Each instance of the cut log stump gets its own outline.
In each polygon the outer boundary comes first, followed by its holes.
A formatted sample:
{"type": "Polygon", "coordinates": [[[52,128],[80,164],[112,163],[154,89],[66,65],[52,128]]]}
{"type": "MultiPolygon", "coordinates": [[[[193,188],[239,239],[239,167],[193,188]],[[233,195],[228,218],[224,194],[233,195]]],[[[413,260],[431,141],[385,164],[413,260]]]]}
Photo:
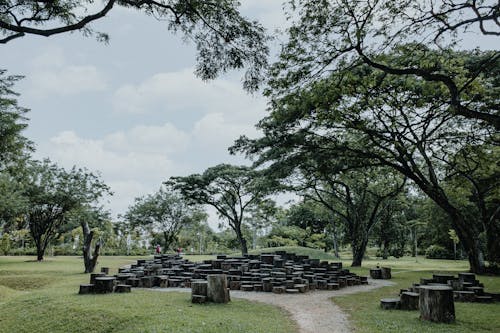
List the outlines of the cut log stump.
{"type": "Polygon", "coordinates": [[[376,268],[374,269],[370,269],[370,275],[372,279],[381,279],[382,277],[382,270],[380,268],[376,268]]]}
{"type": "Polygon", "coordinates": [[[191,298],[192,303],[202,304],[207,302],[207,296],[203,295],[192,295],[191,298]]]}
{"type": "Polygon", "coordinates": [[[400,298],[400,309],[405,310],[418,310],[419,308],[419,295],[418,293],[408,292],[402,292],[400,298]]]}
{"type": "Polygon", "coordinates": [[[90,294],[94,293],[94,284],[81,284],[79,290],[79,294],[90,294]]]}
{"type": "Polygon", "coordinates": [[[474,302],[476,294],[472,291],[455,291],[453,292],[454,298],[454,300],[458,302],[474,302]]]}
{"type": "Polygon", "coordinates": [[[380,304],[381,308],[385,310],[398,309],[400,305],[400,299],[398,298],[384,298],[380,300],[380,304]]]}
{"type": "Polygon", "coordinates": [[[381,267],[381,278],[384,279],[391,279],[392,275],[391,274],[391,268],[389,267],[381,267]]]}
{"type": "Polygon", "coordinates": [[[419,300],[420,318],[427,321],[446,323],[451,323],[455,321],[455,312],[453,296],[453,288],[446,286],[420,286],[419,293],[419,300]]]}
{"type": "MultiPolygon", "coordinates": [[[[207,278],[208,283],[207,290],[207,297],[209,301],[216,303],[229,303],[229,295],[227,283],[227,279],[225,274],[214,274],[212,275],[208,275],[207,278]]],[[[252,288],[253,290],[253,285],[252,288]]]]}
{"type": "Polygon", "coordinates": [[[130,285],[126,285],[120,284],[116,286],[114,291],[117,293],[130,293],[131,291],[131,287],[130,285]]]}
{"type": "Polygon", "coordinates": [[[207,296],[208,284],[208,282],[206,281],[192,281],[191,286],[192,291],[192,295],[198,295],[207,296]]]}
{"type": "Polygon", "coordinates": [[[105,276],[101,277],[96,277],[95,280],[95,292],[98,293],[112,293],[114,288],[114,281],[117,279],[114,277],[105,276]]]}

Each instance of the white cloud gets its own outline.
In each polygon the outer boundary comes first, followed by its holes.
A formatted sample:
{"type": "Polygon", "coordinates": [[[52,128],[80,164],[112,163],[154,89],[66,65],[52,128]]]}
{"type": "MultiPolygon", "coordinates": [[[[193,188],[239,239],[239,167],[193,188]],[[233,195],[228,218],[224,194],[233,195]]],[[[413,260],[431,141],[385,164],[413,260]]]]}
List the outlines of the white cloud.
{"type": "Polygon", "coordinates": [[[194,76],[192,69],[186,69],[175,72],[165,73],[158,73],[137,84],[126,84],[117,89],[113,97],[113,104],[115,112],[123,114],[135,114],[158,113],[178,116],[183,112],[196,112],[204,114],[217,112],[225,114],[227,118],[249,121],[254,121],[265,112],[265,103],[263,98],[248,95],[241,88],[240,83],[219,79],[213,81],[205,82],[194,76]]]}
{"type": "Polygon", "coordinates": [[[108,86],[105,76],[100,72],[96,66],[85,64],[68,64],[63,51],[61,48],[50,48],[50,47],[31,61],[32,71],[28,77],[28,81],[30,85],[28,93],[33,96],[39,98],[49,96],[73,95],[86,92],[97,92],[106,90],[108,86]]]}
{"type": "Polygon", "coordinates": [[[99,139],[93,139],[83,138],[73,131],[64,131],[51,138],[48,143],[40,146],[36,156],[40,158],[48,156],[54,161],[67,168],[77,165],[101,174],[103,179],[111,188],[114,193],[108,206],[114,214],[123,213],[133,200],[137,196],[152,192],[158,189],[162,182],[169,177],[178,173],[175,163],[171,159],[168,154],[180,152],[186,148],[189,141],[188,135],[178,130],[172,125],[167,123],[161,126],[137,126],[127,131],[114,132],[99,139]]]}

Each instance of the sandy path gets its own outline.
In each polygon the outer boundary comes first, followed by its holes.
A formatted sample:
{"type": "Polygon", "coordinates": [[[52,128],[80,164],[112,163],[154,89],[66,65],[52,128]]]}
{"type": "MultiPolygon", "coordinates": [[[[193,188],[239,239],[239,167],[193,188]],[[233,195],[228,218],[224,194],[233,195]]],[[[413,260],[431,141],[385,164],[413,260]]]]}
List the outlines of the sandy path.
{"type": "MultiPolygon", "coordinates": [[[[313,291],[303,294],[283,294],[277,295],[272,293],[254,292],[231,291],[231,298],[238,298],[270,304],[283,308],[290,313],[292,318],[297,324],[301,333],[338,333],[351,332],[351,328],[348,319],[348,315],[329,299],[336,296],[368,291],[377,288],[394,284],[386,280],[369,280],[369,284],[350,287],[334,291],[325,291],[319,290],[313,291]]],[[[149,290],[164,291],[175,291],[190,292],[190,289],[182,288],[165,288],[159,289],[155,288],[149,290]]]]}

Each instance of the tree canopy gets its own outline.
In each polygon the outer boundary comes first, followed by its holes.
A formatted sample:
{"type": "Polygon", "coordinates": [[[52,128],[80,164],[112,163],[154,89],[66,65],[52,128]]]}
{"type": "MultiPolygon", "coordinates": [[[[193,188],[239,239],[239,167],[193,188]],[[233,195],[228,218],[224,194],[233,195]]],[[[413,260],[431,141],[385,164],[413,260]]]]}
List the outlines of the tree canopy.
{"type": "Polygon", "coordinates": [[[222,164],[206,169],[203,174],[195,174],[184,177],[172,177],[165,183],[174,189],[179,191],[184,198],[192,203],[211,206],[215,208],[220,217],[226,220],[233,231],[235,232],[241,247],[242,254],[247,254],[248,250],[247,241],[242,231],[242,227],[244,222],[244,213],[250,206],[258,204],[269,190],[264,178],[260,177],[260,172],[245,166],[236,166],[225,164],[222,164]]]}
{"type": "Polygon", "coordinates": [[[461,66],[463,59],[460,53],[432,52],[454,48],[470,32],[478,31],[491,40],[492,45],[497,42],[500,31],[498,2],[494,0],[460,1],[362,0],[358,1],[342,0],[290,0],[291,16],[297,15],[288,31],[289,41],[283,46],[279,60],[272,66],[269,95],[281,95],[301,87],[333,72],[348,72],[354,67],[364,64],[388,74],[416,78],[436,83],[436,87],[440,89],[450,113],[470,119],[479,119],[496,128],[500,129],[500,117],[498,108],[493,103],[486,107],[472,103],[465,97],[481,78],[498,69],[499,52],[493,51],[471,61],[465,66],[461,66]],[[464,70],[468,76],[457,75],[457,69],[464,70]],[[414,52],[396,52],[406,47],[414,52]],[[390,58],[384,57],[389,51],[393,51],[390,58]]]}
{"type": "MultiPolygon", "coordinates": [[[[417,76],[405,76],[390,74],[367,64],[362,64],[343,72],[335,72],[327,78],[312,83],[305,88],[274,98],[271,102],[271,114],[258,124],[265,136],[255,141],[242,137],[232,149],[243,151],[252,156],[257,155],[257,164],[272,162],[270,169],[283,170],[289,165],[295,165],[297,158],[304,162],[315,155],[330,163],[330,172],[338,172],[344,170],[384,166],[393,169],[409,179],[451,216],[454,228],[468,252],[472,270],[482,271],[484,266],[478,241],[481,228],[479,223],[466,220],[458,205],[454,204],[450,194],[444,185],[444,165],[463,148],[472,145],[481,145],[496,138],[487,127],[482,126],[479,120],[460,118],[449,112],[447,89],[439,82],[423,80],[417,76]]],[[[488,92],[498,79],[498,71],[493,71],[479,78],[464,95],[464,100],[469,100],[468,104],[479,107],[490,100],[488,92]],[[481,95],[483,91],[486,97],[476,99],[476,93],[481,95]]],[[[462,59],[461,66],[456,62],[456,79],[467,81],[466,64],[477,58],[488,57],[489,53],[473,52],[436,51],[426,50],[426,54],[452,54],[454,58],[462,59]]],[[[411,58],[418,50],[406,46],[379,56],[396,63],[400,58],[411,58]]]]}
{"type": "Polygon", "coordinates": [[[0,1],[0,43],[7,43],[27,35],[49,36],[74,31],[80,31],[85,35],[95,35],[99,41],[108,41],[109,37],[106,33],[94,31],[91,26],[95,21],[100,20],[116,7],[123,7],[138,11],[165,23],[167,29],[174,33],[181,33],[185,39],[193,42],[197,50],[197,64],[194,72],[203,79],[212,79],[231,69],[245,69],[243,84],[245,89],[255,90],[263,78],[263,70],[267,64],[268,48],[266,44],[267,38],[263,28],[259,23],[244,18],[238,11],[239,2],[234,0],[107,0],[100,4],[93,0],[78,1],[72,0],[48,1],[7,1],[0,1]]]}
{"type": "Polygon", "coordinates": [[[165,251],[171,249],[181,230],[188,225],[196,222],[205,218],[205,214],[196,205],[188,205],[188,202],[181,197],[180,194],[163,186],[160,190],[153,194],[137,198],[132,206],[130,206],[124,217],[128,224],[133,228],[143,228],[152,232],[162,234],[164,242],[163,247],[165,251]]]}

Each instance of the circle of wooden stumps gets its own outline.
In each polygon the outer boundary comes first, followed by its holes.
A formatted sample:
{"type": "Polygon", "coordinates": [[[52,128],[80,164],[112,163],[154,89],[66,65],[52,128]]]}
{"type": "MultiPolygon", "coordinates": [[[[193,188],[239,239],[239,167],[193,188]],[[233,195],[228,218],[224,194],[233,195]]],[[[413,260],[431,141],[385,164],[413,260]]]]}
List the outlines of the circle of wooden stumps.
{"type": "Polygon", "coordinates": [[[109,273],[109,268],[102,267],[101,273],[90,273],[90,284],[81,284],[79,290],[79,294],[95,294],[120,293],[127,293],[131,292],[131,285],[120,283],[116,276],[108,276],[107,273],[109,273]]]}
{"type": "MultiPolygon", "coordinates": [[[[229,257],[225,255],[218,255],[216,259],[206,260],[200,263],[191,262],[176,255],[163,254],[155,255],[153,259],[141,259],[129,267],[121,267],[116,277],[119,282],[135,287],[150,288],[154,287],[169,288],[173,287],[188,288],[200,281],[206,281],[210,275],[217,275],[224,274],[227,280],[226,285],[231,290],[283,293],[305,293],[311,290],[335,290],[340,288],[368,283],[367,276],[359,276],[342,267],[342,263],[323,261],[283,251],[277,251],[273,253],[264,253],[260,255],[248,255],[240,257],[229,257]]],[[[203,298],[195,297],[196,301],[203,302],[203,298]]],[[[192,295],[201,295],[196,292],[192,295]]]]}

